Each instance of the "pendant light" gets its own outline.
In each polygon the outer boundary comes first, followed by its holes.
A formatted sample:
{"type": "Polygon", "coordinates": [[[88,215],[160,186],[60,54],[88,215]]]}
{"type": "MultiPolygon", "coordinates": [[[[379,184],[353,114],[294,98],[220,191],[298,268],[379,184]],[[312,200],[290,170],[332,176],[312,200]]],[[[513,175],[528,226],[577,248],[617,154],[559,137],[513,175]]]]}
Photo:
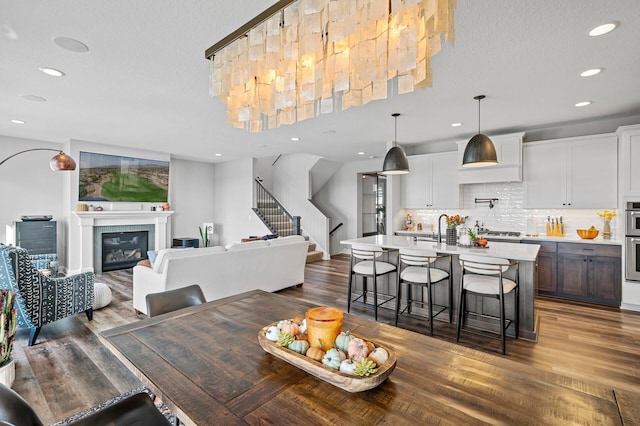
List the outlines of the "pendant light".
{"type": "Polygon", "coordinates": [[[480,132],[480,101],[485,98],[485,95],[479,95],[473,98],[478,100],[478,134],[472,137],[466,146],[464,153],[462,167],[481,167],[494,165],[498,163],[495,147],[489,137],[481,133],[480,132]]]}
{"type": "Polygon", "coordinates": [[[397,119],[400,113],[393,113],[392,116],[395,120],[395,130],[393,146],[387,153],[384,160],[382,175],[392,175],[405,174],[409,173],[409,168],[407,156],[401,147],[397,146],[397,119]]]}

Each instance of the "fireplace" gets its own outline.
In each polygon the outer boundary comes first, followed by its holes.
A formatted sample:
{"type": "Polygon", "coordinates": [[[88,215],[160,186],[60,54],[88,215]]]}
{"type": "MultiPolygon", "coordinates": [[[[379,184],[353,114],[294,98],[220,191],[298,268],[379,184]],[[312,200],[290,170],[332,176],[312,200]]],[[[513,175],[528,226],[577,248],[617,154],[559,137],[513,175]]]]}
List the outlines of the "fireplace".
{"type": "Polygon", "coordinates": [[[131,232],[120,232],[102,233],[102,265],[101,269],[103,272],[133,267],[141,260],[147,259],[148,243],[148,231],[133,231],[131,232]]]}

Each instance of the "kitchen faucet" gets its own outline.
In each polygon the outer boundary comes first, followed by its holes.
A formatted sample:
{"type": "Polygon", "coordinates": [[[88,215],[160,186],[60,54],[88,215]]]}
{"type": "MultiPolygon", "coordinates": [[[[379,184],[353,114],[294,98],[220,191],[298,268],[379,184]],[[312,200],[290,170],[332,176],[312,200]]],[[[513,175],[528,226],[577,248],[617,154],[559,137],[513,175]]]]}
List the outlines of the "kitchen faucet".
{"type": "Polygon", "coordinates": [[[441,228],[441,219],[444,217],[448,219],[448,215],[444,214],[441,214],[438,218],[438,243],[442,243],[441,228]]]}

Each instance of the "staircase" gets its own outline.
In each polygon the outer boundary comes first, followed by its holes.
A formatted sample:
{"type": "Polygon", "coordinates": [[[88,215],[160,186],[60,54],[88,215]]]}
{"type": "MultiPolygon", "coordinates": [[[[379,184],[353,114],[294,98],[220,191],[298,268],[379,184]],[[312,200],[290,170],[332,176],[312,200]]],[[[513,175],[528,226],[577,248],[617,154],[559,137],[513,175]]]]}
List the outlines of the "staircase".
{"type": "Polygon", "coordinates": [[[283,210],[275,200],[263,200],[257,202],[257,207],[253,209],[256,213],[273,234],[277,234],[282,237],[285,236],[294,235],[293,230],[293,223],[290,219],[288,214],[283,210]]]}
{"type": "Polygon", "coordinates": [[[320,251],[316,250],[316,244],[310,242],[306,258],[306,262],[307,264],[316,262],[322,260],[324,255],[322,251],[320,251]]]}

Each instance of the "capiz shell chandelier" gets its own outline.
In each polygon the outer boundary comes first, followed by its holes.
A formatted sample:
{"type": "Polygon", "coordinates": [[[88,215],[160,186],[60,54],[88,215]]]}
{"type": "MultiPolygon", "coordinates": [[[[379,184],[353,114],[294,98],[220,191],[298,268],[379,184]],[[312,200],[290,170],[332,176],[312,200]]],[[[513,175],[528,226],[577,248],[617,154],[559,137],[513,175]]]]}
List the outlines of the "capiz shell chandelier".
{"type": "Polygon", "coordinates": [[[441,50],[442,39],[452,41],[454,36],[453,23],[454,0],[284,0],[277,3],[205,52],[211,67],[211,94],[227,105],[227,119],[233,126],[257,132],[312,118],[319,114],[366,104],[373,100],[388,98],[388,81],[395,79],[398,93],[402,94],[432,86],[430,58],[441,50]]]}

